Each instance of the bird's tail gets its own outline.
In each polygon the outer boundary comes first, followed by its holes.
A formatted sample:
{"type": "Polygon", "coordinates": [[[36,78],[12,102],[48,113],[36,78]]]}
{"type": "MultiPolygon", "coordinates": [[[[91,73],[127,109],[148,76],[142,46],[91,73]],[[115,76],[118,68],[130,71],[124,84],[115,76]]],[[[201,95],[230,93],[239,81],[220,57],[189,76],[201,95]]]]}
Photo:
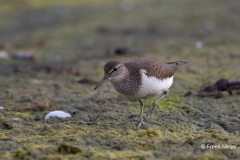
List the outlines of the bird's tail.
{"type": "Polygon", "coordinates": [[[181,65],[189,63],[187,61],[183,60],[184,61],[179,61],[171,62],[167,62],[165,63],[172,64],[176,64],[177,66],[181,66],[181,65]]]}
{"type": "Polygon", "coordinates": [[[178,61],[170,62],[166,62],[166,63],[171,65],[174,69],[175,70],[180,67],[180,66],[188,63],[188,62],[184,60],[182,61],[178,61]]]}

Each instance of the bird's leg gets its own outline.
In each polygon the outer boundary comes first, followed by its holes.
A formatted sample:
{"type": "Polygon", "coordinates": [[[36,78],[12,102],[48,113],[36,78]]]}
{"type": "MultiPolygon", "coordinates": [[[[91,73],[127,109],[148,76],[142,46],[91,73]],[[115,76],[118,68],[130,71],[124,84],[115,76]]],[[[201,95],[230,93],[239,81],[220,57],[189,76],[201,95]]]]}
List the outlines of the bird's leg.
{"type": "Polygon", "coordinates": [[[155,108],[158,102],[164,98],[164,97],[168,95],[169,91],[170,90],[165,90],[167,91],[164,91],[162,96],[155,102],[153,103],[151,109],[149,110],[147,115],[145,119],[146,119],[146,120],[151,118],[151,115],[155,108]]]}
{"type": "Polygon", "coordinates": [[[142,117],[143,113],[144,103],[143,102],[140,98],[139,100],[141,109],[140,118],[140,123],[138,125],[139,128],[140,126],[145,124],[143,120],[143,115],[142,117]]]}

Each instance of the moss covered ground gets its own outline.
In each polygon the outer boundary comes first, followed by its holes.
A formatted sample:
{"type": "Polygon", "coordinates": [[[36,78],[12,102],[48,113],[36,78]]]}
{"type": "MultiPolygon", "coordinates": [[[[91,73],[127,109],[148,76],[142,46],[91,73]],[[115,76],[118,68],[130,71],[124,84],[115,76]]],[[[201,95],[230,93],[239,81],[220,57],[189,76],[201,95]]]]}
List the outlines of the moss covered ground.
{"type": "MultiPolygon", "coordinates": [[[[16,58],[0,59],[0,106],[4,108],[0,113],[0,159],[137,159],[240,159],[240,99],[239,94],[227,95],[219,99],[211,97],[183,96],[187,91],[197,89],[206,83],[213,83],[221,78],[226,78],[232,81],[239,81],[240,73],[240,9],[240,1],[235,0],[231,1],[216,0],[210,1],[184,0],[180,1],[168,0],[152,0],[148,1],[138,0],[120,0],[114,1],[106,0],[98,1],[94,0],[84,1],[71,0],[67,1],[14,0],[8,1],[0,0],[0,48],[12,55],[19,50],[31,52],[34,58],[29,59],[20,59],[16,58]],[[106,62],[113,59],[124,61],[135,58],[149,58],[161,61],[185,60],[190,62],[176,70],[174,83],[168,96],[159,103],[151,118],[142,128],[137,128],[140,110],[138,101],[131,101],[119,95],[114,89],[109,82],[103,84],[98,90],[94,90],[94,84],[78,83],[83,78],[88,78],[96,82],[103,76],[103,67],[106,62]],[[71,113],[73,117],[64,119],[54,118],[44,121],[45,115],[54,110],[61,110],[71,113]],[[116,55],[115,50],[122,47],[128,48],[131,52],[121,55],[116,55]]],[[[146,112],[157,97],[145,100],[146,112]]]]}

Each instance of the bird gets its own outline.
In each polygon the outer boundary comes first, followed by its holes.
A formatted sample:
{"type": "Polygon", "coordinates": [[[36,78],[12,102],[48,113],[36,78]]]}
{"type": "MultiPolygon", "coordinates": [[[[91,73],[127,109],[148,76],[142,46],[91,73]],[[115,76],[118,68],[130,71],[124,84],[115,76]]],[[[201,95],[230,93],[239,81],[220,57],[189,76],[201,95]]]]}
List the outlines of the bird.
{"type": "Polygon", "coordinates": [[[115,90],[124,96],[128,97],[130,99],[134,99],[139,101],[141,110],[140,115],[140,120],[138,126],[139,128],[146,123],[143,121],[150,119],[153,112],[158,102],[168,95],[169,89],[173,83],[174,73],[181,65],[189,63],[184,60],[180,61],[166,62],[160,62],[153,60],[145,58],[138,58],[136,59],[130,60],[122,63],[118,60],[112,60],[106,63],[104,67],[104,75],[94,88],[95,90],[102,84],[106,81],[109,80],[113,86],[115,90]],[[142,100],[149,98],[157,96],[157,95],[161,95],[159,99],[152,104],[152,106],[147,113],[145,120],[143,117],[144,101],[142,100]]]}

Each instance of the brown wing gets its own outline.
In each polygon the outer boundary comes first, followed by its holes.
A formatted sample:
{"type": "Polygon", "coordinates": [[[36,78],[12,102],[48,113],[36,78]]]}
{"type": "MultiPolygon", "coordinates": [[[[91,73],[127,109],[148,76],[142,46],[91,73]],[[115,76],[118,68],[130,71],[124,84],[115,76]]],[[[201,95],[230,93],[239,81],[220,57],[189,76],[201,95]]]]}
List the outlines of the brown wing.
{"type": "Polygon", "coordinates": [[[123,64],[128,68],[131,73],[132,74],[136,74],[139,78],[140,72],[138,72],[142,69],[146,70],[147,71],[146,74],[148,76],[154,76],[160,79],[162,79],[173,76],[176,69],[182,65],[188,63],[185,61],[167,62],[160,62],[148,59],[133,59],[135,60],[124,62],[123,64]]]}

